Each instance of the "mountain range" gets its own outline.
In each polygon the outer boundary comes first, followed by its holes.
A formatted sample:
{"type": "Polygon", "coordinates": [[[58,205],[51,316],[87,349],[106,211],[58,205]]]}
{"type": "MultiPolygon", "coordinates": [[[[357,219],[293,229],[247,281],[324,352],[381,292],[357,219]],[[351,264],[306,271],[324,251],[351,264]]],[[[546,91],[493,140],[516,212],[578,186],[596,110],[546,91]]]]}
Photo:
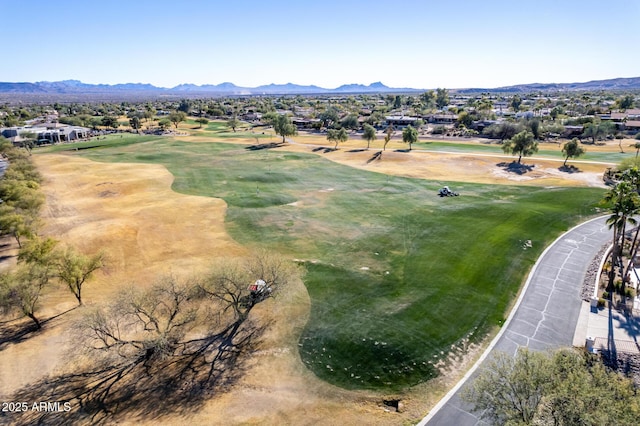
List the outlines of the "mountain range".
{"type": "MultiPolygon", "coordinates": [[[[283,84],[272,84],[255,87],[241,87],[229,82],[213,85],[182,84],[169,89],[141,83],[130,83],[110,85],[106,84],[86,84],[74,79],[54,82],[0,82],[0,94],[5,97],[13,95],[19,97],[23,95],[52,97],[61,95],[125,97],[147,97],[166,96],[171,97],[269,95],[373,93],[402,93],[421,92],[426,89],[402,88],[392,88],[378,82],[369,85],[355,84],[346,84],[333,89],[328,89],[313,85],[283,84]]],[[[533,92],[615,90],[640,90],[640,77],[620,78],[604,80],[597,80],[581,83],[554,83],[542,84],[538,83],[490,88],[449,89],[454,92],[465,93],[492,92],[533,92]]]]}
{"type": "Polygon", "coordinates": [[[421,89],[403,88],[390,88],[379,82],[368,85],[356,84],[343,85],[334,89],[328,89],[313,85],[300,85],[291,83],[283,84],[272,84],[255,87],[241,87],[229,82],[213,85],[182,84],[171,88],[158,87],[150,84],[130,83],[110,85],[104,84],[86,84],[74,79],[55,82],[37,82],[33,83],[23,82],[14,83],[10,82],[0,82],[0,93],[31,94],[92,94],[134,92],[140,93],[177,95],[182,94],[205,94],[226,96],[237,95],[267,95],[290,94],[319,94],[342,93],[359,93],[410,92],[421,91],[421,89]]]}

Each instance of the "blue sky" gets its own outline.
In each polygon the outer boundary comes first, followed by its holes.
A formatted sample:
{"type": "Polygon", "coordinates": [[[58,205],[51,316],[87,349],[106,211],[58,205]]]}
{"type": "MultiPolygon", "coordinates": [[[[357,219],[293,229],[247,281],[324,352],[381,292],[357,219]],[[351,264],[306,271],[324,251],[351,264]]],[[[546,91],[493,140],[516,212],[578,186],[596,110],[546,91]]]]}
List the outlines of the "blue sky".
{"type": "Polygon", "coordinates": [[[249,87],[273,83],[315,84],[329,89],[348,83],[369,84],[378,80],[391,87],[433,88],[496,87],[521,83],[577,82],[618,77],[640,77],[640,30],[640,0],[593,0],[480,1],[377,1],[328,0],[320,1],[219,1],[107,0],[99,2],[72,0],[0,0],[0,36],[4,60],[0,72],[0,81],[51,81],[75,79],[88,83],[114,83],[140,82],[169,88],[182,83],[209,84],[228,82],[249,87]]]}

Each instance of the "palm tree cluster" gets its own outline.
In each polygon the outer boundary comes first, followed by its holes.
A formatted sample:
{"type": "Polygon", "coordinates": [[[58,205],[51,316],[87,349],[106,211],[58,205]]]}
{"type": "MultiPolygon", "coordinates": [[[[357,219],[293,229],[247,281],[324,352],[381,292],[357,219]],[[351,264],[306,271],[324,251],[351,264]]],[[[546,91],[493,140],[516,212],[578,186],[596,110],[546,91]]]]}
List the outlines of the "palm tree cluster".
{"type": "Polygon", "coordinates": [[[608,289],[610,295],[612,292],[616,275],[616,266],[618,269],[618,274],[622,282],[622,291],[624,295],[624,287],[634,259],[640,248],[640,241],[639,237],[640,227],[635,217],[640,211],[640,171],[636,166],[623,172],[619,182],[604,196],[604,201],[608,206],[611,214],[607,221],[609,228],[613,230],[613,246],[611,254],[608,289]],[[627,244],[627,225],[635,226],[635,230],[631,243],[627,244]],[[628,255],[628,261],[624,262],[623,258],[625,251],[628,255]]]}

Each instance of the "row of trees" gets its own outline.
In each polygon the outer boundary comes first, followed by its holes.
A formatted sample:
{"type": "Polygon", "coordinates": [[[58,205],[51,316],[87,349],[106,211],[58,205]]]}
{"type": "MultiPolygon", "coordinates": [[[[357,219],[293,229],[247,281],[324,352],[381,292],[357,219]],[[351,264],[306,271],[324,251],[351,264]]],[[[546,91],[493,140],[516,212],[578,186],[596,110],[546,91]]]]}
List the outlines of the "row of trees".
{"type": "MultiPolygon", "coordinates": [[[[331,142],[335,142],[334,149],[335,151],[339,143],[345,143],[349,138],[349,134],[345,128],[342,127],[338,129],[327,129],[327,140],[331,142]]],[[[403,129],[402,136],[403,142],[408,143],[410,151],[412,148],[412,144],[418,142],[418,131],[410,125],[403,129]]],[[[370,149],[371,142],[377,139],[375,128],[368,124],[364,124],[362,138],[367,141],[367,149],[370,149]]],[[[392,137],[394,130],[393,125],[387,128],[383,150],[386,150],[386,147],[392,137]]]]}
{"type": "Polygon", "coordinates": [[[0,137],[0,155],[6,167],[3,174],[0,178],[0,225],[0,235],[11,235],[21,247],[23,238],[33,235],[37,229],[39,222],[39,213],[45,199],[40,190],[41,176],[31,161],[28,150],[15,148],[10,141],[0,137]]]}
{"type": "MultiPolygon", "coordinates": [[[[514,155],[518,155],[518,163],[520,163],[523,156],[527,157],[532,155],[538,151],[538,144],[535,140],[533,135],[530,131],[523,130],[505,142],[502,147],[503,151],[514,155]]],[[[580,144],[578,139],[574,138],[563,146],[562,151],[565,157],[564,166],[569,158],[576,158],[584,154],[586,151],[580,144]]],[[[334,151],[339,144],[347,141],[349,137],[348,133],[344,128],[327,130],[327,140],[331,142],[335,142],[334,151]]],[[[412,145],[418,141],[418,131],[410,125],[403,129],[402,134],[402,140],[409,145],[409,150],[412,150],[412,145]]],[[[372,125],[365,124],[362,136],[367,142],[367,149],[370,149],[370,143],[376,139],[376,132],[372,125]]],[[[390,140],[394,130],[391,125],[387,130],[385,139],[384,150],[390,140]]]]}
{"type": "MultiPolygon", "coordinates": [[[[538,143],[535,139],[533,134],[527,130],[523,130],[515,135],[504,143],[502,146],[503,152],[514,155],[518,155],[518,159],[517,163],[520,164],[523,156],[526,157],[533,155],[538,151],[538,143]]],[[[576,158],[581,156],[587,151],[580,145],[580,141],[576,138],[574,138],[563,145],[562,152],[565,157],[565,160],[562,166],[565,166],[569,158],[576,158]]]]}
{"type": "Polygon", "coordinates": [[[0,138],[0,152],[8,165],[0,181],[0,234],[13,236],[19,247],[17,268],[0,274],[0,309],[6,313],[18,312],[30,318],[38,329],[42,325],[36,314],[42,293],[52,282],[56,281],[68,287],[80,304],[82,304],[82,287],[94,271],[102,267],[104,255],[100,254],[86,256],[69,247],[57,247],[57,242],[50,238],[43,239],[38,235],[40,210],[44,202],[44,197],[40,190],[41,177],[32,162],[27,151],[15,147],[5,139],[0,138]]]}
{"type": "Polygon", "coordinates": [[[79,305],[82,305],[82,290],[85,283],[95,271],[101,268],[104,263],[104,255],[100,253],[90,256],[85,255],[70,247],[58,247],[58,242],[51,238],[41,238],[37,236],[32,236],[19,251],[17,268],[0,274],[0,309],[6,313],[17,312],[31,319],[38,330],[41,328],[41,322],[36,313],[39,308],[43,292],[54,283],[58,283],[67,287],[75,297],[79,305]]]}
{"type": "MultiPolygon", "coordinates": [[[[501,143],[506,140],[525,130],[529,131],[537,141],[546,139],[552,135],[556,136],[561,135],[565,132],[565,126],[559,123],[553,122],[544,122],[537,118],[528,119],[524,119],[511,121],[507,120],[488,126],[482,130],[482,135],[492,139],[499,139],[501,143]]],[[[597,119],[591,119],[579,124],[585,127],[580,137],[594,144],[599,140],[612,137],[619,134],[619,133],[614,123],[597,119]]],[[[467,123],[467,127],[472,124],[467,123]]]]}

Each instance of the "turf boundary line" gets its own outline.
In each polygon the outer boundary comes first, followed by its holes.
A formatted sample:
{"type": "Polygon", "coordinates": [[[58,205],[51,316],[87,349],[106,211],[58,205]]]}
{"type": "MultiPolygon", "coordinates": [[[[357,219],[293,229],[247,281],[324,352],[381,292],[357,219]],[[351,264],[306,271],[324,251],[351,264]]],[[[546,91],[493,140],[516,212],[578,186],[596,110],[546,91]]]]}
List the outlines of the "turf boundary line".
{"type": "Polygon", "coordinates": [[[533,276],[542,260],[546,255],[549,250],[568,234],[574,230],[588,223],[608,217],[607,215],[596,217],[581,223],[564,232],[549,245],[545,249],[536,261],[530,272],[517,300],[500,330],[480,357],[461,379],[458,382],[434,407],[416,426],[425,426],[467,381],[470,377],[479,367],[496,345],[506,331],[517,311],[531,282],[533,276]]]}

